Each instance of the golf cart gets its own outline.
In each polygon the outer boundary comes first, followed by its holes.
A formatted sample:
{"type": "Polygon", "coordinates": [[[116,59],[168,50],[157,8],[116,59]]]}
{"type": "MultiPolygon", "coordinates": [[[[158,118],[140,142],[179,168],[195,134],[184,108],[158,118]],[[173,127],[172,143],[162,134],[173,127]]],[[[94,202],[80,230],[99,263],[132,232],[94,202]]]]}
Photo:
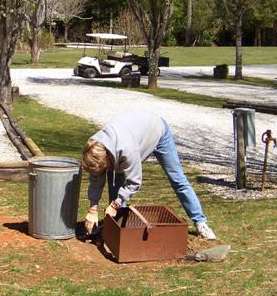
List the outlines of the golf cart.
{"type": "MultiPolygon", "coordinates": [[[[115,60],[123,62],[130,62],[134,65],[137,65],[141,75],[148,75],[149,67],[149,62],[148,53],[149,52],[145,51],[143,56],[136,55],[136,54],[116,52],[110,52],[108,55],[108,59],[113,60],[115,60]]],[[[169,67],[169,58],[167,57],[160,56],[159,59],[158,63],[158,67],[165,67],[169,67]]],[[[158,68],[158,76],[160,73],[160,69],[158,68]]]]}
{"type": "MultiPolygon", "coordinates": [[[[138,67],[133,65],[132,61],[123,61],[112,59],[106,58],[108,59],[100,59],[100,52],[104,50],[107,46],[103,43],[108,40],[125,40],[128,38],[123,35],[104,33],[90,33],[85,36],[96,38],[98,40],[99,52],[99,57],[92,57],[84,56],[78,61],[78,65],[74,69],[74,75],[79,76],[86,78],[105,77],[121,77],[132,74],[130,72],[137,70],[138,67]]],[[[111,48],[112,51],[112,45],[111,48]]]]}

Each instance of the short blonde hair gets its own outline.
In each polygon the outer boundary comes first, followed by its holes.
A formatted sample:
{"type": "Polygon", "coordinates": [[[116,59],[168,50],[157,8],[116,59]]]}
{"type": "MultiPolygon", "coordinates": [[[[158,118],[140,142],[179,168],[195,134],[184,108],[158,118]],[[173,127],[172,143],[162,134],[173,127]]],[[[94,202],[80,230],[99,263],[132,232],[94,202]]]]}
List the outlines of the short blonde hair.
{"type": "Polygon", "coordinates": [[[88,141],[83,150],[82,163],[82,167],[87,171],[96,174],[100,174],[104,172],[106,170],[108,166],[107,151],[104,145],[100,143],[95,140],[88,140],[88,141]]]}

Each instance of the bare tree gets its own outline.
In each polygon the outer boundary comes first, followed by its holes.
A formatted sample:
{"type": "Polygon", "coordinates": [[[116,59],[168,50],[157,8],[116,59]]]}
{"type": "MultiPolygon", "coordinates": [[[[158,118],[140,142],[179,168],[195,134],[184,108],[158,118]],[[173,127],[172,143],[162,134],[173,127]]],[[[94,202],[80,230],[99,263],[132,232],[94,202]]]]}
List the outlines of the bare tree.
{"type": "Polygon", "coordinates": [[[30,48],[31,56],[32,63],[37,63],[39,60],[41,49],[39,43],[40,36],[41,30],[46,18],[46,1],[48,0],[39,0],[35,1],[31,1],[29,7],[27,17],[27,25],[28,39],[30,48]]]}
{"type": "Polygon", "coordinates": [[[232,0],[234,1],[223,0],[223,2],[228,19],[229,23],[234,27],[235,31],[236,53],[235,79],[243,79],[242,70],[242,22],[245,12],[253,6],[257,0],[232,0]]]}
{"type": "Polygon", "coordinates": [[[22,29],[23,22],[25,18],[26,6],[27,0],[0,0],[0,60],[0,102],[11,103],[11,89],[10,64],[11,59],[15,51],[16,44],[19,37],[21,33],[22,29]]]}
{"type": "Polygon", "coordinates": [[[49,23],[49,29],[50,35],[52,32],[53,20],[55,17],[57,13],[57,8],[60,1],[58,0],[46,0],[46,21],[48,25],[49,23]]]}
{"type": "Polygon", "coordinates": [[[138,22],[130,10],[130,8],[126,8],[122,10],[121,10],[119,14],[119,15],[115,21],[114,28],[115,28],[115,32],[121,33],[128,36],[128,40],[129,46],[143,43],[144,38],[142,35],[138,22]]]}
{"type": "Polygon", "coordinates": [[[130,7],[140,26],[140,28],[144,36],[148,49],[149,67],[148,88],[157,88],[158,64],[159,59],[160,55],[160,49],[163,38],[165,34],[168,23],[172,12],[173,4],[173,0],[144,0],[140,1],[136,0],[128,0],[130,7]]]}
{"type": "Polygon", "coordinates": [[[68,38],[68,34],[69,24],[71,20],[75,17],[77,17],[81,14],[84,9],[85,4],[87,0],[59,0],[56,7],[58,18],[63,21],[64,25],[64,41],[67,42],[68,38]]]}

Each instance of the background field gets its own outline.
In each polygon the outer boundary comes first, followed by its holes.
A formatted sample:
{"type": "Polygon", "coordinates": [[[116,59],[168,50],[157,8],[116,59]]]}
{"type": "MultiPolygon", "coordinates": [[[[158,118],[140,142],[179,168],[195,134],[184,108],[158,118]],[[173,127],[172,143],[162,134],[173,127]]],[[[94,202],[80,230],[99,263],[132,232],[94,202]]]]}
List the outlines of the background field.
{"type": "MultiPolygon", "coordinates": [[[[213,65],[222,64],[235,65],[235,47],[163,47],[161,50],[161,55],[166,56],[170,58],[170,66],[181,66],[204,65],[213,65]]],[[[84,53],[84,49],[55,48],[53,49],[49,49],[42,52],[40,62],[35,67],[73,67],[84,53]]],[[[277,64],[277,47],[243,47],[243,64],[277,64]]],[[[28,53],[24,52],[17,52],[13,59],[12,66],[15,67],[30,67],[30,57],[28,53]]],[[[146,48],[138,48],[136,49],[132,48],[128,51],[138,54],[143,55],[146,48]]],[[[97,55],[98,51],[95,49],[86,49],[85,51],[86,55],[92,56],[97,55]]]]}

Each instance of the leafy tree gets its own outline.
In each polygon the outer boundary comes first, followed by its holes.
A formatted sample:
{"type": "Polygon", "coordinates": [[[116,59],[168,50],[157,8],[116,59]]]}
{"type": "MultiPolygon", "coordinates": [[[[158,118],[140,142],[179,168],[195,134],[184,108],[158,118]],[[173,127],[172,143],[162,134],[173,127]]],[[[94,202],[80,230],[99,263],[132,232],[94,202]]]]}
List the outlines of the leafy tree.
{"type": "Polygon", "coordinates": [[[112,27],[112,23],[127,6],[127,0],[95,0],[93,1],[88,1],[86,5],[85,11],[85,15],[88,16],[92,16],[93,18],[93,28],[99,27],[102,28],[102,33],[104,29],[108,24],[111,28],[112,27]],[[99,26],[96,25],[98,24],[99,26]]]}
{"type": "Polygon", "coordinates": [[[148,86],[150,88],[157,88],[158,63],[160,55],[160,49],[163,38],[165,35],[169,20],[172,13],[173,4],[173,0],[145,0],[141,1],[135,0],[128,0],[131,9],[134,15],[139,23],[141,31],[147,44],[148,50],[149,67],[148,86]]]}
{"type": "Polygon", "coordinates": [[[216,38],[217,33],[221,28],[221,24],[220,20],[216,18],[215,11],[216,7],[215,6],[215,0],[194,0],[193,14],[192,23],[192,30],[194,38],[193,44],[204,45],[210,45],[216,38]]]}
{"type": "Polygon", "coordinates": [[[179,44],[184,44],[188,46],[195,45],[209,45],[212,41],[216,39],[216,35],[218,31],[221,27],[218,19],[215,19],[216,12],[215,5],[215,0],[174,0],[174,12],[171,23],[173,27],[172,32],[179,44]]]}
{"type": "Polygon", "coordinates": [[[257,0],[255,6],[253,6],[252,11],[251,10],[253,17],[253,23],[255,27],[255,45],[260,46],[262,45],[262,30],[266,28],[273,28],[275,22],[276,24],[277,22],[277,1],[275,0],[257,0]]]}
{"type": "Polygon", "coordinates": [[[10,67],[9,67],[11,59],[15,51],[16,44],[19,37],[22,31],[23,23],[25,19],[28,0],[0,0],[0,61],[0,102],[11,103],[11,86],[10,67]]]}

